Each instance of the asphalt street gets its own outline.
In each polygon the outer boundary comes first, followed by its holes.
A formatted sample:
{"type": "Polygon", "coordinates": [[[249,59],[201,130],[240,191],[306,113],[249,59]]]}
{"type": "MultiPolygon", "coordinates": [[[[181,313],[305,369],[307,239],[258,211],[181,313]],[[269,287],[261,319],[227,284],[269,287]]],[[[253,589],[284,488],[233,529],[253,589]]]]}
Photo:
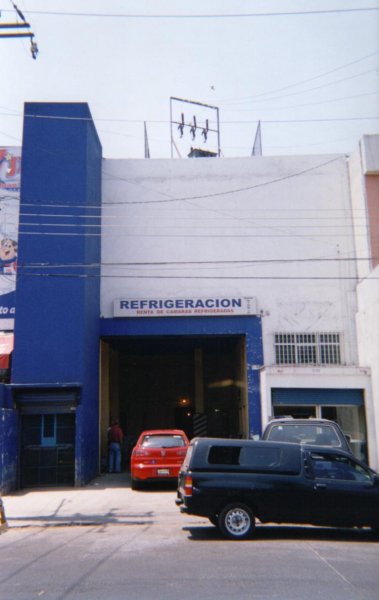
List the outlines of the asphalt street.
{"type": "Polygon", "coordinates": [[[3,497],[9,526],[8,531],[0,535],[0,600],[29,600],[41,598],[45,600],[187,600],[196,598],[203,600],[274,600],[377,600],[379,596],[379,544],[368,531],[268,525],[258,525],[255,539],[243,542],[226,541],[206,519],[181,515],[175,504],[175,487],[153,487],[140,491],[131,491],[127,474],[118,477],[106,475],[82,489],[27,490],[3,497]]]}

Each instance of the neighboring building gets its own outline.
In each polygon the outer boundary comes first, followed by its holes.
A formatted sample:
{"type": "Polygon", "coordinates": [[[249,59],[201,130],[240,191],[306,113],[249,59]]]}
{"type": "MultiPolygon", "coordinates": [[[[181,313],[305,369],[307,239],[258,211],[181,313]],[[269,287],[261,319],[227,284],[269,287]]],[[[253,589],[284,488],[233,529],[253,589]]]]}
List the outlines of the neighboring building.
{"type": "MultiPolygon", "coordinates": [[[[377,346],[373,329],[369,345],[363,343],[368,322],[378,322],[378,280],[366,259],[367,278],[358,285],[363,258],[374,257],[375,232],[361,227],[352,203],[365,203],[365,189],[371,190],[373,211],[376,180],[364,181],[365,168],[358,158],[340,155],[227,159],[210,158],[179,160],[104,160],[88,107],[83,104],[27,104],[25,113],[14,350],[10,383],[0,388],[3,475],[0,485],[3,489],[42,484],[83,484],[97,474],[106,457],[106,432],[111,418],[119,418],[130,445],[144,427],[181,427],[191,435],[256,437],[271,415],[320,416],[336,419],[350,436],[355,453],[378,467],[379,404],[377,378],[377,346]]],[[[362,148],[371,148],[369,158],[376,165],[375,135],[362,141],[362,148]]]]}
{"type": "Polygon", "coordinates": [[[358,149],[350,159],[350,175],[356,251],[358,276],[357,293],[357,331],[359,364],[369,366],[371,375],[371,388],[372,400],[366,399],[366,416],[369,444],[373,464],[379,469],[378,449],[379,437],[379,135],[365,135],[362,139],[358,149]]]}

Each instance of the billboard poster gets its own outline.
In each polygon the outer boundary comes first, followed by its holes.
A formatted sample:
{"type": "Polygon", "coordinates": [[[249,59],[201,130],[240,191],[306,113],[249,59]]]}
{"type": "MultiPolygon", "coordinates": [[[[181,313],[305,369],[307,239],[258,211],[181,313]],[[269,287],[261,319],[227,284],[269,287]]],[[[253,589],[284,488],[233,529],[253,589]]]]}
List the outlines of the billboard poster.
{"type": "Polygon", "coordinates": [[[18,245],[18,230],[20,195],[21,171],[21,148],[11,147],[0,147],[0,329],[1,327],[1,319],[5,319],[14,318],[15,308],[15,294],[17,265],[18,245]]]}

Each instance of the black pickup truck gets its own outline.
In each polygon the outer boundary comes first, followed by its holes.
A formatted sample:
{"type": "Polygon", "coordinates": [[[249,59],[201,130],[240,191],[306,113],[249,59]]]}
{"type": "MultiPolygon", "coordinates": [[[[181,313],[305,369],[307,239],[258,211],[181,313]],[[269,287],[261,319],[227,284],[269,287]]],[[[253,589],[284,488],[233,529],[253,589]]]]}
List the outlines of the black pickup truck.
{"type": "Polygon", "coordinates": [[[303,445],[292,443],[231,439],[197,438],[191,442],[179,475],[176,503],[183,513],[205,517],[218,527],[225,537],[233,539],[246,539],[254,534],[256,517],[261,522],[308,524],[337,527],[371,527],[377,532],[379,528],[379,475],[363,463],[355,459],[351,454],[335,448],[303,445]]]}

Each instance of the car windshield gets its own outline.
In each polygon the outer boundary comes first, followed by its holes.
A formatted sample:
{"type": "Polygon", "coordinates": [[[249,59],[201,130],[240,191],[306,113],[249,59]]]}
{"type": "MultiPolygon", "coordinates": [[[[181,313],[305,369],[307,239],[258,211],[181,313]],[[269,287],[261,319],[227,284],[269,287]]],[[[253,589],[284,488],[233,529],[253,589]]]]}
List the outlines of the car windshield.
{"type": "Polygon", "coordinates": [[[291,423],[287,424],[281,424],[273,425],[270,433],[268,437],[269,440],[277,441],[294,442],[314,445],[327,446],[332,446],[337,447],[341,445],[338,437],[333,428],[327,425],[313,424],[300,424],[291,423]]]}
{"type": "Polygon", "coordinates": [[[179,435],[160,435],[146,435],[142,441],[141,446],[145,448],[159,448],[163,447],[167,448],[176,447],[182,447],[186,445],[184,439],[179,435]]]}

